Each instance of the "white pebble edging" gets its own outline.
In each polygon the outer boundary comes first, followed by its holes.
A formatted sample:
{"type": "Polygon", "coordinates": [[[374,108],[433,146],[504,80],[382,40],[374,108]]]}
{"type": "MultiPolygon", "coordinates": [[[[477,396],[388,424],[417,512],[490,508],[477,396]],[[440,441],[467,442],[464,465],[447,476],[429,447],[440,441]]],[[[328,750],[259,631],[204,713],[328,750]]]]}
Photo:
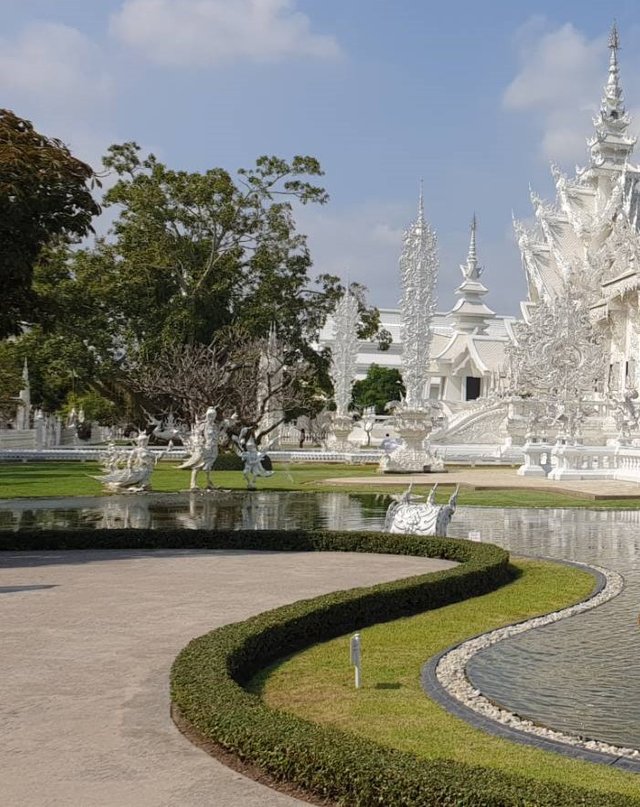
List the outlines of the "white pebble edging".
{"type": "Polygon", "coordinates": [[[453,698],[480,715],[510,728],[551,741],[566,744],[574,747],[640,761],[640,750],[616,746],[599,741],[568,734],[538,725],[493,703],[471,684],[466,674],[466,667],[471,658],[480,651],[497,643],[535,628],[544,626],[592,609],[614,598],[623,590],[624,584],[622,576],[616,572],[598,567],[571,563],[586,569],[598,571],[605,579],[605,586],[592,597],[573,606],[519,623],[492,631],[464,642],[442,655],[437,664],[435,674],[438,683],[453,698]]]}

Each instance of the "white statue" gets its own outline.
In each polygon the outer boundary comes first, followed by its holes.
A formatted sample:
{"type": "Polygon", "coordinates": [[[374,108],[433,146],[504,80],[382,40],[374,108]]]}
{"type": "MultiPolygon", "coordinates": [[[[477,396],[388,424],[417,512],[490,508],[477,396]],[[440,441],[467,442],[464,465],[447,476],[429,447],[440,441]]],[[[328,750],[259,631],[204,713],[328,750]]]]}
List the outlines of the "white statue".
{"type": "Polygon", "coordinates": [[[458,486],[446,505],[435,505],[436,483],[430,492],[426,502],[421,502],[425,497],[412,494],[412,483],[404,494],[392,497],[394,500],[388,508],[385,520],[384,531],[393,533],[415,534],[442,537],[446,537],[448,525],[456,509],[458,490],[458,486]]]}
{"type": "Polygon", "coordinates": [[[223,428],[222,424],[216,423],[217,411],[215,407],[209,407],[203,419],[197,421],[192,431],[189,441],[190,455],[178,468],[191,470],[190,490],[194,491],[198,490],[197,479],[197,472],[203,470],[206,474],[206,490],[212,490],[214,487],[211,480],[211,472],[218,456],[220,435],[223,428]]]}
{"type": "Polygon", "coordinates": [[[272,475],[274,471],[269,471],[264,468],[262,464],[266,456],[266,452],[259,451],[252,436],[245,438],[250,428],[246,427],[241,430],[240,436],[233,436],[232,438],[236,451],[244,463],[243,471],[243,475],[247,483],[248,490],[256,490],[255,482],[258,477],[268,477],[272,475]]]}
{"type": "Polygon", "coordinates": [[[121,492],[125,491],[134,492],[149,491],[151,487],[150,481],[151,475],[157,461],[161,455],[156,455],[148,448],[149,436],[141,432],[135,439],[135,447],[131,449],[118,449],[112,443],[101,461],[105,472],[101,477],[93,477],[101,482],[109,492],[121,492]]]}
{"type": "Polygon", "coordinates": [[[177,440],[184,440],[186,435],[186,428],[183,424],[178,422],[171,411],[166,418],[156,418],[149,415],[149,425],[154,427],[151,433],[157,439],[172,443],[177,440]]]}
{"type": "Polygon", "coordinates": [[[630,438],[631,432],[637,430],[640,419],[640,408],[638,402],[638,391],[628,386],[622,393],[616,392],[611,394],[610,399],[613,410],[613,415],[616,426],[618,430],[618,438],[619,442],[625,442],[630,438]]]}

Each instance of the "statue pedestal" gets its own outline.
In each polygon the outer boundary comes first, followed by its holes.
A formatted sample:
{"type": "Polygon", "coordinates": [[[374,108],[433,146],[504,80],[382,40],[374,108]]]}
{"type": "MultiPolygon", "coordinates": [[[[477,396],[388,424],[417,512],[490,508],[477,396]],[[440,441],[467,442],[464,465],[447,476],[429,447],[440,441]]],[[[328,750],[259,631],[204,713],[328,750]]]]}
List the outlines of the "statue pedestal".
{"type": "Polygon", "coordinates": [[[396,428],[402,440],[402,445],[381,459],[380,468],[384,473],[421,473],[444,470],[444,465],[441,459],[437,458],[429,451],[424,448],[424,442],[431,430],[432,423],[429,411],[417,409],[405,409],[398,413],[396,420],[396,428]]]}
{"type": "Polygon", "coordinates": [[[518,468],[517,473],[520,476],[545,478],[551,469],[550,458],[552,446],[527,435],[525,444],[523,448],[524,454],[524,464],[518,468]],[[541,463],[544,455],[545,463],[541,463]]]}
{"type": "Polygon", "coordinates": [[[355,449],[354,445],[349,442],[348,438],[353,428],[353,422],[350,415],[333,414],[327,444],[333,451],[353,452],[355,449]]]}

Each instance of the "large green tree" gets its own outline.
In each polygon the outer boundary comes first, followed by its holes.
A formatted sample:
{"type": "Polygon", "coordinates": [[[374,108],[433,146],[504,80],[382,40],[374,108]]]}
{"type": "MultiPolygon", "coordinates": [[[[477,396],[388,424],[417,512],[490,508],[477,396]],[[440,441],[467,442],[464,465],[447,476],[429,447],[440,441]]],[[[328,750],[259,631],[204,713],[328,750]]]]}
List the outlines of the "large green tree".
{"type": "Polygon", "coordinates": [[[0,342],[0,428],[4,428],[7,423],[13,420],[16,412],[17,398],[22,386],[22,375],[18,356],[14,346],[7,341],[0,342]]]}
{"type": "Polygon", "coordinates": [[[385,414],[385,407],[390,402],[400,400],[401,396],[405,394],[405,390],[400,372],[396,369],[383,367],[374,363],[369,368],[365,379],[359,380],[354,383],[352,390],[352,407],[362,409],[373,406],[377,414],[385,414]]]}
{"type": "MultiPolygon", "coordinates": [[[[181,356],[179,348],[206,346],[220,333],[240,326],[249,338],[264,339],[274,323],[289,367],[308,367],[308,386],[329,391],[328,354],[313,349],[320,327],[344,291],[338,277],[322,274],[313,282],[310,275],[312,263],[305,236],[296,231],[294,205],[327,202],[326,191],[311,181],[323,173],[316,159],[298,156],[289,161],[274,157],[259,157],[254,168],[238,170],[236,177],[218,167],[201,173],[172,170],[151,155],[143,156],[135,143],[112,146],[103,163],[117,178],[104,197],[104,206],[114,208],[116,214],[111,233],[88,249],[69,249],[66,245],[46,251],[36,270],[35,283],[40,302],[40,324],[20,341],[34,369],[34,389],[48,408],[58,408],[70,393],[81,394],[92,388],[122,407],[130,407],[130,390],[140,392],[134,378],[148,374],[159,356],[181,356]]],[[[361,305],[363,339],[378,332],[378,311],[367,306],[362,287],[354,287],[361,305]]]]}
{"type": "Polygon", "coordinates": [[[240,322],[254,335],[265,335],[275,317],[280,334],[293,342],[318,329],[331,302],[326,293],[335,285],[330,279],[313,288],[309,278],[311,260],[305,237],[296,231],[292,204],[326,203],[326,191],[306,180],[323,174],[315,158],[297,156],[289,162],[273,157],[260,157],[252,170],[241,169],[234,179],[225,169],[215,168],[201,173],[171,170],[152,155],[142,157],[136,144],[129,143],[111,147],[104,166],[116,173],[118,180],[105,196],[105,206],[117,206],[119,214],[114,224],[113,239],[101,243],[91,258],[98,263],[104,280],[109,283],[113,306],[123,318],[122,336],[129,354],[150,354],[173,341],[207,344],[220,328],[240,322]]]}
{"type": "Polygon", "coordinates": [[[90,231],[92,218],[101,211],[90,190],[97,179],[91,167],[74,157],[63,143],[38,133],[30,122],[20,118],[11,111],[2,109],[0,113],[0,289],[0,338],[20,333],[24,326],[36,318],[37,298],[32,285],[34,267],[43,249],[58,239],[72,239],[84,236],[90,231]]]}

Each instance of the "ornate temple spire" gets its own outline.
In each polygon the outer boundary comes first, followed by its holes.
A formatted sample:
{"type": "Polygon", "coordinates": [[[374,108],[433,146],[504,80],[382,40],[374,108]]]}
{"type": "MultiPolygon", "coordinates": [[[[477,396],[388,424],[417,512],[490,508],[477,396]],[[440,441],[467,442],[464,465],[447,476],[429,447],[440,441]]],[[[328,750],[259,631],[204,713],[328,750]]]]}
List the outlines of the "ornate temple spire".
{"type": "Polygon", "coordinates": [[[27,358],[25,357],[23,365],[22,377],[23,383],[23,389],[30,389],[30,383],[27,358]]]}
{"type": "Polygon", "coordinates": [[[465,279],[478,279],[482,271],[478,264],[477,255],[476,239],[477,221],[475,212],[474,212],[471,224],[471,229],[469,249],[467,258],[466,267],[461,267],[465,279]]]}
{"type": "Polygon", "coordinates": [[[348,410],[351,399],[352,387],[356,377],[358,346],[358,340],[357,331],[359,319],[359,312],[358,301],[350,291],[347,283],[347,287],[335,310],[334,323],[333,344],[331,350],[331,377],[333,383],[337,417],[348,417],[348,410]]]}
{"type": "Polygon", "coordinates": [[[488,289],[481,283],[480,278],[483,271],[478,262],[476,237],[477,229],[477,220],[474,212],[471,224],[470,241],[466,263],[459,266],[464,280],[454,293],[461,298],[451,311],[455,329],[461,332],[484,333],[488,319],[494,317],[494,312],[482,301],[482,297],[488,293],[488,289]]]}
{"type": "Polygon", "coordinates": [[[402,292],[400,303],[402,326],[402,373],[406,391],[406,403],[409,408],[422,409],[425,404],[425,390],[429,376],[428,365],[430,356],[431,336],[430,324],[435,310],[438,262],[436,234],[425,220],[423,193],[421,182],[418,206],[418,216],[405,232],[403,250],[399,261],[402,292]]]}
{"type": "Polygon", "coordinates": [[[615,120],[619,120],[625,116],[624,98],[620,82],[620,73],[617,58],[617,52],[620,48],[619,37],[615,21],[614,21],[610,33],[608,43],[610,50],[610,58],[607,84],[605,86],[601,107],[601,115],[606,119],[615,120]]]}
{"type": "Polygon", "coordinates": [[[588,141],[591,153],[591,168],[619,168],[626,164],[637,140],[628,134],[630,118],[625,108],[618,61],[618,53],[620,46],[618,30],[614,21],[611,29],[608,42],[610,53],[608,75],[601,101],[599,114],[594,120],[595,136],[588,141]]]}
{"type": "Polygon", "coordinates": [[[22,377],[22,387],[18,397],[18,408],[16,418],[15,426],[17,430],[25,430],[30,428],[31,403],[30,392],[30,383],[27,359],[25,358],[23,366],[22,377]]]}

